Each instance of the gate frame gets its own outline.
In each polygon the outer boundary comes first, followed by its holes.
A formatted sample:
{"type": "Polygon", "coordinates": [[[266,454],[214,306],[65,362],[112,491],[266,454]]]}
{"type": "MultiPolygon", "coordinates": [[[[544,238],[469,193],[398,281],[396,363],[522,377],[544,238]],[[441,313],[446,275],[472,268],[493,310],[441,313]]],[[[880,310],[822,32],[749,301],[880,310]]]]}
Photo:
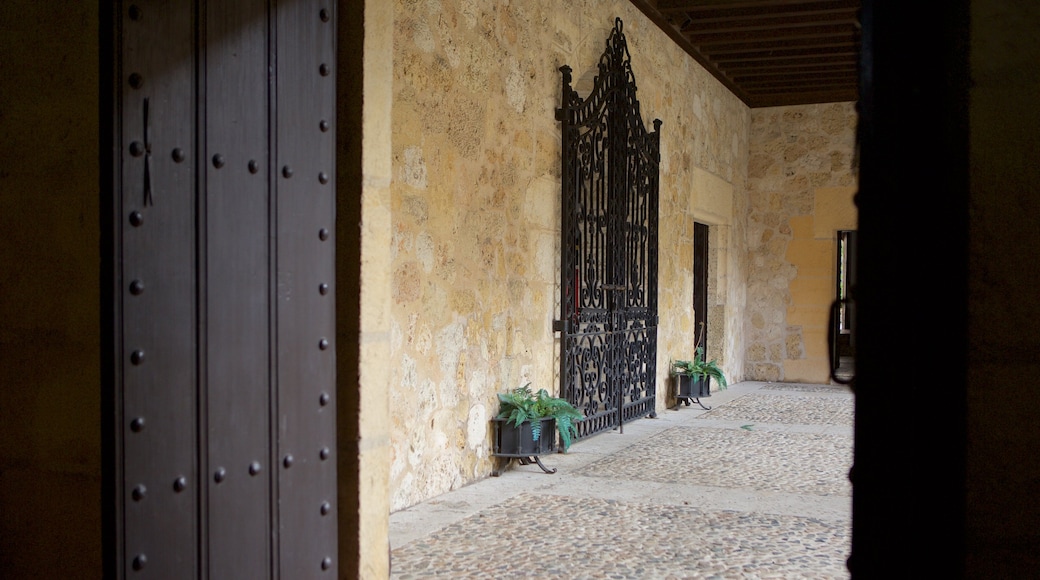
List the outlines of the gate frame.
{"type": "Polygon", "coordinates": [[[624,422],[647,416],[656,417],[656,366],[658,310],[658,211],[661,120],[653,120],[654,132],[645,130],[621,19],[617,18],[598,65],[599,71],[589,96],[583,100],[571,86],[571,68],[562,65],[562,106],[555,111],[562,133],[560,319],[553,322],[553,330],[560,333],[560,393],[586,415],[577,425],[577,440],[617,427],[623,432],[624,422]],[[601,203],[595,216],[581,203],[583,195],[601,203]],[[592,237],[582,238],[583,226],[590,226],[592,237]],[[582,244],[591,240],[593,248],[582,244]]]}

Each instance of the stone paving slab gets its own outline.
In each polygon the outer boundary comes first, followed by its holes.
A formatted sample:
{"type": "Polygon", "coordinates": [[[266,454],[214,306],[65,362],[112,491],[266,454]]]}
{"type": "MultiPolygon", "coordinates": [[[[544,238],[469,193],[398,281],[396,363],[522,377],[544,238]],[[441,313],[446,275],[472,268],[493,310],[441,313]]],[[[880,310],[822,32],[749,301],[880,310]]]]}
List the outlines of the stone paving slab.
{"type": "Polygon", "coordinates": [[[838,435],[762,431],[705,427],[674,427],[578,470],[578,474],[588,476],[707,486],[732,487],[806,494],[851,496],[851,486],[847,477],[852,458],[852,441],[850,437],[838,435]]]}
{"type": "Polygon", "coordinates": [[[836,396],[819,396],[815,394],[755,394],[743,396],[723,406],[715,406],[712,410],[700,415],[697,419],[734,420],[742,420],[752,423],[804,424],[813,425],[852,425],[854,408],[853,397],[849,394],[841,393],[836,396]]]}
{"type": "Polygon", "coordinates": [[[425,578],[516,578],[527,577],[589,579],[612,578],[663,579],[770,578],[847,579],[844,559],[850,548],[850,525],[848,521],[828,521],[811,518],[710,510],[681,506],[652,505],[594,498],[581,498],[523,493],[447,527],[433,535],[393,551],[392,577],[401,580],[425,578]]]}
{"type": "Polygon", "coordinates": [[[763,385],[760,389],[762,391],[785,392],[798,392],[824,394],[851,395],[850,388],[843,386],[820,385],[791,383],[775,383],[763,385]]]}

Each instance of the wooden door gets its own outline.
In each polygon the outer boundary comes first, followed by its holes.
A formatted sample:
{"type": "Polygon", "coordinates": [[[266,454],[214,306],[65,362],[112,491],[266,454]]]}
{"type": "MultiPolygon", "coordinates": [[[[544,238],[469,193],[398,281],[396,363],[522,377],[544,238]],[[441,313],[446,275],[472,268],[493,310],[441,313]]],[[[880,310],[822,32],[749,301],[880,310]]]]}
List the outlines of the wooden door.
{"type": "Polygon", "coordinates": [[[153,578],[336,578],[334,366],[335,362],[333,284],[335,29],[333,6],[312,0],[277,3],[260,0],[116,2],[106,20],[112,58],[102,104],[111,110],[111,168],[105,245],[106,269],[112,282],[104,298],[110,319],[105,376],[107,422],[106,496],[109,576],[153,578]]]}

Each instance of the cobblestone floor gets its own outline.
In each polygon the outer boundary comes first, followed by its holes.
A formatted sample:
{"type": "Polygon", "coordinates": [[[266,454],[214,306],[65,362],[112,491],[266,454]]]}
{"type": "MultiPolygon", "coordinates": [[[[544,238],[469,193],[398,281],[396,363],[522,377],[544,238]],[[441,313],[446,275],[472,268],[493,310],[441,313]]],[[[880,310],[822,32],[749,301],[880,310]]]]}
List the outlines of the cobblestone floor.
{"type": "Polygon", "coordinates": [[[819,434],[757,431],[738,428],[690,427],[676,427],[583,468],[578,474],[599,477],[734,488],[746,488],[818,495],[851,495],[851,485],[846,477],[851,460],[851,448],[848,436],[819,434]]]}
{"type": "Polygon", "coordinates": [[[741,383],[704,401],[714,403],[711,412],[683,406],[656,420],[644,419],[626,426],[626,432],[644,428],[644,434],[614,436],[602,452],[587,452],[603,434],[577,444],[568,454],[543,460],[560,465],[560,474],[544,475],[533,466],[511,469],[498,478],[492,478],[391,516],[392,578],[401,580],[429,578],[722,579],[818,579],[848,578],[844,563],[850,548],[850,486],[846,476],[852,460],[852,395],[845,389],[826,386],[741,383]],[[431,528],[404,541],[403,529],[424,525],[431,528]],[[458,512],[439,525],[429,526],[428,518],[442,517],[445,510],[458,512]],[[479,499],[480,485],[487,485],[483,502],[479,499]],[[832,509],[815,509],[824,503],[832,509]]]}
{"type": "Polygon", "coordinates": [[[821,393],[810,394],[798,392],[800,394],[759,394],[743,397],[725,406],[713,407],[711,411],[699,417],[701,419],[726,420],[737,420],[761,423],[816,425],[852,425],[853,417],[853,406],[851,397],[841,397],[825,396],[821,393]]]}

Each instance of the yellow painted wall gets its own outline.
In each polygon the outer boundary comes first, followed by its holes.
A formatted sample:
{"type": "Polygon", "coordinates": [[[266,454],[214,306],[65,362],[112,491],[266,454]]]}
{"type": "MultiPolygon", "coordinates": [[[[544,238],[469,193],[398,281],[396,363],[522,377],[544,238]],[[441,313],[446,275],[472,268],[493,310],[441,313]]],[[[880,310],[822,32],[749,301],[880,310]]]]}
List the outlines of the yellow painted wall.
{"type": "Polygon", "coordinates": [[[753,110],[748,178],[749,205],[748,250],[750,258],[745,325],[745,378],[755,380],[826,383],[830,380],[826,341],[829,308],[836,295],[837,229],[856,229],[856,212],[852,197],[857,189],[853,169],[856,117],[854,102],[826,104],[758,109],[753,110]]]}
{"type": "Polygon", "coordinates": [[[795,382],[829,383],[829,363],[827,341],[830,305],[836,296],[837,262],[837,230],[856,230],[855,207],[852,200],[857,188],[847,187],[814,188],[814,210],[812,214],[791,219],[792,238],[787,246],[785,259],[797,269],[797,276],[790,283],[791,304],[787,307],[786,324],[793,330],[788,332],[786,345],[787,357],[784,362],[785,380],[795,382]]]}

